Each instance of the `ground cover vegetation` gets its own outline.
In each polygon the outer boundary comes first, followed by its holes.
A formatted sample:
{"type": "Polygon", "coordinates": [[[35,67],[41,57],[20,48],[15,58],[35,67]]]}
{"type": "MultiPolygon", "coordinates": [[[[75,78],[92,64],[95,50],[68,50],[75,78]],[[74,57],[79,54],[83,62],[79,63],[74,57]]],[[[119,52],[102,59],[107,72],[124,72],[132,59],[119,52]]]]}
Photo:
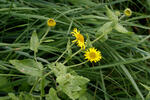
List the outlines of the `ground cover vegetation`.
{"type": "Polygon", "coordinates": [[[0,0],[0,100],[150,100],[150,44],[149,37],[150,39],[150,0],[0,0]]]}

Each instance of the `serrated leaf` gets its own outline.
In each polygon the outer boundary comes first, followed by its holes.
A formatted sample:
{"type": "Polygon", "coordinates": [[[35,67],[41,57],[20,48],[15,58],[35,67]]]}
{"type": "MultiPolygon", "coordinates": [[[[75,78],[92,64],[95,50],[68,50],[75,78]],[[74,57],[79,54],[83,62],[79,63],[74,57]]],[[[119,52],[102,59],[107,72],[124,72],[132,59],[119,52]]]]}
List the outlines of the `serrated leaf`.
{"type": "Polygon", "coordinates": [[[13,100],[19,100],[19,98],[14,95],[16,94],[12,93],[8,93],[8,96],[13,100]]]}
{"type": "Polygon", "coordinates": [[[51,88],[50,87],[49,93],[46,97],[46,100],[62,100],[58,98],[57,94],[55,89],[51,88]]]}
{"type": "Polygon", "coordinates": [[[106,41],[108,38],[107,34],[109,34],[112,30],[113,29],[112,24],[114,23],[110,22],[105,23],[104,25],[99,28],[99,29],[96,33],[96,37],[99,37],[101,35],[105,35],[99,40],[102,42],[106,41]]]}
{"type": "Polygon", "coordinates": [[[132,32],[130,32],[124,27],[120,24],[116,24],[115,27],[116,30],[121,33],[132,34],[132,32]]]}
{"type": "Polygon", "coordinates": [[[39,40],[36,32],[35,30],[32,34],[30,41],[30,49],[35,52],[38,52],[38,48],[40,43],[39,44],[39,40]]]}
{"type": "Polygon", "coordinates": [[[114,22],[114,24],[118,23],[118,16],[115,16],[117,15],[106,6],[107,12],[106,11],[108,18],[109,16],[110,20],[114,22]]]}
{"type": "Polygon", "coordinates": [[[102,26],[100,27],[96,33],[96,35],[98,35],[99,37],[99,35],[104,33],[107,34],[112,31],[112,22],[108,22],[106,23],[102,26]]]}
{"type": "Polygon", "coordinates": [[[85,90],[86,84],[88,81],[89,83],[89,79],[85,78],[86,77],[78,76],[79,75],[74,76],[69,73],[67,73],[67,74],[59,76],[58,78],[57,76],[56,82],[60,85],[58,86],[59,90],[63,91],[66,95],[67,95],[73,100],[78,99],[81,95],[85,93],[86,89],[85,90]]]}
{"type": "Polygon", "coordinates": [[[51,64],[48,65],[51,70],[52,70],[55,75],[55,76],[59,76],[64,75],[67,73],[67,69],[62,63],[58,63],[54,64],[55,63],[51,64]]]}
{"type": "Polygon", "coordinates": [[[101,42],[105,42],[108,38],[108,35],[106,33],[100,40],[101,42]]]}
{"type": "Polygon", "coordinates": [[[41,67],[41,64],[35,62],[34,60],[30,59],[26,59],[24,60],[10,60],[10,63],[15,66],[16,69],[25,74],[33,76],[41,76],[42,74],[42,72],[38,66],[40,65],[41,67]]]}

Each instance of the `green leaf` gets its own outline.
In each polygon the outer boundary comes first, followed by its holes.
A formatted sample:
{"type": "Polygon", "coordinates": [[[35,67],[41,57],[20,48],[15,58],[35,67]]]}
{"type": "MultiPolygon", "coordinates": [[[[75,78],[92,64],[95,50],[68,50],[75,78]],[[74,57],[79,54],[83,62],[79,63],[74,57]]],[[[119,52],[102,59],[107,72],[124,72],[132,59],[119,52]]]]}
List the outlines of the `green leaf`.
{"type": "Polygon", "coordinates": [[[62,91],[72,99],[74,100],[79,98],[79,97],[85,93],[86,89],[86,83],[89,82],[89,79],[85,78],[86,77],[78,76],[79,75],[74,76],[69,73],[67,73],[67,74],[59,76],[58,78],[57,76],[56,82],[59,84],[58,89],[58,90],[62,91]]]}
{"type": "MultiPolygon", "coordinates": [[[[0,77],[0,87],[3,87],[7,85],[7,84],[11,84],[10,83],[7,77],[0,77]]],[[[13,90],[11,86],[12,85],[8,85],[8,86],[4,88],[0,88],[0,91],[6,91],[4,92],[12,91],[13,90]]]]}
{"type": "Polygon", "coordinates": [[[116,24],[115,27],[116,30],[121,33],[132,34],[134,32],[130,32],[124,27],[120,24],[116,24]]]}
{"type": "Polygon", "coordinates": [[[36,32],[35,30],[32,34],[30,41],[30,49],[35,52],[38,52],[38,48],[40,43],[39,44],[39,40],[36,32]]]}
{"type": "Polygon", "coordinates": [[[46,39],[42,40],[42,42],[53,42],[55,40],[51,39],[46,39]]]}
{"type": "Polygon", "coordinates": [[[150,8],[150,0],[147,0],[147,3],[150,8]]]}
{"type": "Polygon", "coordinates": [[[96,4],[90,0],[66,0],[68,1],[75,5],[80,6],[95,6],[96,4]]]}
{"type": "Polygon", "coordinates": [[[56,93],[56,90],[54,88],[50,88],[49,93],[46,97],[46,100],[62,100],[60,99],[59,99],[56,93]]]}
{"type": "Polygon", "coordinates": [[[67,68],[61,63],[57,63],[55,64],[53,63],[48,65],[51,70],[52,70],[55,75],[55,76],[59,76],[64,75],[67,73],[67,68]]]}
{"type": "Polygon", "coordinates": [[[96,35],[98,35],[99,37],[99,35],[104,33],[107,34],[112,31],[113,26],[112,28],[112,22],[108,22],[106,23],[102,26],[100,27],[96,33],[96,35]]]}
{"type": "Polygon", "coordinates": [[[146,96],[146,100],[150,100],[150,91],[146,96]]]}
{"type": "Polygon", "coordinates": [[[117,24],[118,22],[118,16],[106,6],[107,12],[106,12],[108,17],[109,17],[110,20],[114,22],[114,24],[117,24]]]}
{"type": "Polygon", "coordinates": [[[98,37],[102,35],[104,36],[99,40],[102,42],[106,41],[108,38],[107,34],[109,34],[112,30],[113,29],[112,24],[114,23],[110,22],[105,23],[103,26],[102,25],[96,33],[96,37],[98,37]]]}
{"type": "Polygon", "coordinates": [[[19,100],[19,98],[14,95],[16,94],[12,93],[8,93],[8,96],[13,100],[19,100]]]}
{"type": "Polygon", "coordinates": [[[78,99],[81,100],[88,100],[86,96],[82,96],[78,99]]]}
{"type": "Polygon", "coordinates": [[[69,57],[72,55],[72,51],[71,47],[70,38],[68,39],[67,48],[67,53],[69,57]]]}
{"type": "Polygon", "coordinates": [[[142,86],[150,92],[150,86],[145,85],[141,83],[140,83],[142,86]]]}
{"type": "Polygon", "coordinates": [[[26,59],[24,60],[10,60],[10,63],[15,66],[16,69],[25,74],[33,76],[42,76],[42,72],[40,67],[39,69],[39,66],[42,67],[42,64],[40,63],[38,63],[31,59],[26,59]]]}

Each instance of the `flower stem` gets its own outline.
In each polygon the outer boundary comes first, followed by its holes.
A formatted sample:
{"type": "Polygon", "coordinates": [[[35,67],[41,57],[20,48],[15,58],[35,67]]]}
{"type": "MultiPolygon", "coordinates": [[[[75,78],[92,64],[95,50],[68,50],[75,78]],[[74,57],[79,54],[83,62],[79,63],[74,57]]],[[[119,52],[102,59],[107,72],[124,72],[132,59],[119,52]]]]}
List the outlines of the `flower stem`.
{"type": "Polygon", "coordinates": [[[40,40],[40,45],[50,30],[50,28],[49,26],[47,30],[40,40]]]}

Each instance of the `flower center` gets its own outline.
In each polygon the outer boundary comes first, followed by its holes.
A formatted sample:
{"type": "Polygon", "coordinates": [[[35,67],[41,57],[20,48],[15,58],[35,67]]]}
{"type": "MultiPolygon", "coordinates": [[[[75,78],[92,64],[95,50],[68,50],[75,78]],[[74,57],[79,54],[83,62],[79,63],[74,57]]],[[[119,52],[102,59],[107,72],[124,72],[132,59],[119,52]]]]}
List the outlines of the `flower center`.
{"type": "Polygon", "coordinates": [[[54,21],[53,20],[49,20],[49,23],[53,23],[54,21]]]}
{"type": "Polygon", "coordinates": [[[84,39],[83,35],[79,34],[77,34],[76,39],[81,42],[84,43],[84,39]]]}
{"type": "Polygon", "coordinates": [[[92,51],[89,55],[91,59],[92,59],[96,58],[96,54],[93,52],[92,51]]]}
{"type": "Polygon", "coordinates": [[[130,12],[129,9],[128,11],[127,9],[126,14],[128,14],[129,16],[130,12]]]}

